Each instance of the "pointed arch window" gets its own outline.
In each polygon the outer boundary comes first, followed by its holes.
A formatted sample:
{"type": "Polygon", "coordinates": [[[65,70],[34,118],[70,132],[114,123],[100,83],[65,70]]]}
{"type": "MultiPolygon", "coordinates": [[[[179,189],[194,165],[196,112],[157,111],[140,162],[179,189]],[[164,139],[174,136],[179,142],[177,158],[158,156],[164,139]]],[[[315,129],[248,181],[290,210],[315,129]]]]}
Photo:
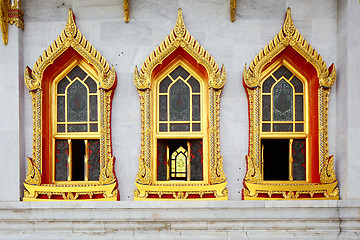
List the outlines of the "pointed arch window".
{"type": "Polygon", "coordinates": [[[288,8],[284,24],[278,35],[259,53],[249,67],[244,69],[243,80],[247,94],[249,106],[249,153],[246,157],[247,171],[244,181],[243,199],[338,199],[337,181],[333,168],[335,159],[328,154],[327,123],[328,98],[330,90],[336,78],[336,72],[333,64],[327,69],[326,65],[319,54],[311,47],[294,26],[291,16],[291,10],[288,8]]]}
{"type": "Polygon", "coordinates": [[[178,18],[175,28],[167,38],[151,55],[142,66],[139,73],[135,67],[134,76],[134,81],[140,95],[142,134],[141,152],[139,160],[139,170],[136,180],[135,200],[155,199],[159,200],[198,199],[227,199],[226,181],[219,149],[219,111],[220,95],[226,76],[224,67],[220,70],[212,58],[189,34],[183,22],[181,9],[179,9],[178,18]]]}
{"type": "Polygon", "coordinates": [[[27,67],[25,71],[25,83],[29,89],[32,97],[33,113],[33,157],[28,159],[28,169],[25,181],[24,201],[79,200],[117,200],[118,194],[116,187],[116,180],[113,170],[114,157],[112,156],[110,123],[112,94],[116,86],[116,75],[114,70],[86,39],[82,35],[75,24],[73,12],[70,8],[68,21],[62,33],[57,39],[45,52],[34,65],[33,71],[27,67]]]}

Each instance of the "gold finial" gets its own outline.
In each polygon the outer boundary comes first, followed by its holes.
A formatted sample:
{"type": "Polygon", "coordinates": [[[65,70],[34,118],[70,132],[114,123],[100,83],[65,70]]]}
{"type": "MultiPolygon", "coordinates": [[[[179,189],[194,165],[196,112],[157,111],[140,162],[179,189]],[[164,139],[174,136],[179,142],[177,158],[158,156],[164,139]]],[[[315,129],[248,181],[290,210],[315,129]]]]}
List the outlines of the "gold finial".
{"type": "Polygon", "coordinates": [[[286,35],[292,35],[295,31],[296,30],[291,16],[291,10],[290,6],[287,10],[287,11],[284,24],[283,26],[283,30],[286,35]]]}
{"type": "Polygon", "coordinates": [[[123,1],[124,13],[124,19],[125,23],[128,23],[130,19],[129,18],[129,0],[125,0],[123,1]]]}
{"type": "Polygon", "coordinates": [[[178,16],[174,31],[176,36],[179,37],[183,37],[185,34],[186,29],[185,26],[183,19],[182,13],[182,9],[180,7],[178,10],[178,16]]]}
{"type": "Polygon", "coordinates": [[[236,0],[230,0],[230,19],[233,23],[235,21],[236,17],[236,0]]]}
{"type": "Polygon", "coordinates": [[[65,32],[68,38],[69,37],[74,37],[76,33],[76,30],[77,26],[76,28],[75,18],[74,14],[71,8],[69,10],[69,15],[67,23],[66,22],[65,32]]]}
{"type": "Polygon", "coordinates": [[[7,45],[8,41],[8,2],[5,0],[0,0],[0,26],[2,34],[3,40],[4,45],[7,45]]]}

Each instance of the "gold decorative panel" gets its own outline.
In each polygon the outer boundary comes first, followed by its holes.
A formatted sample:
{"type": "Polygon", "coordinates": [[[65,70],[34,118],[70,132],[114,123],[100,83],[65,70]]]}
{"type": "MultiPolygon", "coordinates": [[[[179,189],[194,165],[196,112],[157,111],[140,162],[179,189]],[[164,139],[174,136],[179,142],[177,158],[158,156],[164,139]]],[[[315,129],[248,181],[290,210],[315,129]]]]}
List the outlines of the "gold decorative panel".
{"type": "MultiPolygon", "coordinates": [[[[139,160],[139,169],[136,180],[136,188],[134,194],[135,200],[181,200],[185,199],[198,200],[227,200],[226,178],[223,169],[223,160],[220,154],[219,126],[220,95],[226,79],[226,75],[224,66],[220,69],[210,54],[202,48],[198,42],[190,35],[184,24],[181,8],[179,9],[177,21],[175,27],[167,38],[150,55],[143,64],[139,72],[135,66],[134,75],[134,82],[140,95],[141,117],[141,150],[139,160]],[[167,78],[172,87],[177,83],[188,86],[193,97],[201,99],[200,115],[201,117],[199,121],[191,119],[183,125],[190,124],[188,130],[178,130],[166,127],[161,130],[161,124],[171,124],[175,127],[179,122],[166,120],[162,122],[159,119],[159,97],[169,97],[170,92],[159,93],[160,83],[164,82],[167,78]],[[178,175],[169,175],[170,169],[170,159],[167,163],[168,175],[166,180],[159,180],[157,176],[157,144],[161,141],[172,141],[176,139],[185,143],[180,148],[176,148],[167,154],[168,158],[173,153],[183,152],[182,159],[179,163],[183,172],[178,175]],[[197,139],[201,140],[203,162],[200,180],[190,180],[191,171],[190,166],[191,151],[187,153],[192,142],[197,139]],[[172,79],[171,74],[180,66],[189,75],[172,79]],[[199,83],[199,89],[191,87],[188,79],[194,77],[199,83]],[[171,176],[183,178],[183,180],[171,180],[171,176]]],[[[175,164],[170,172],[176,170],[175,164]]],[[[190,109],[190,113],[198,110],[190,109]]],[[[185,94],[178,97],[183,99],[185,94]]]]}
{"type": "MultiPolygon", "coordinates": [[[[116,86],[116,74],[114,68],[109,65],[104,58],[85,38],[78,29],[74,20],[73,12],[70,8],[67,24],[61,34],[38,59],[32,70],[28,66],[25,70],[25,83],[29,90],[32,98],[33,116],[33,151],[32,158],[28,158],[28,169],[25,181],[24,201],[85,200],[118,200],[117,182],[114,172],[114,158],[112,154],[111,133],[111,105],[113,92],[116,86]],[[94,130],[85,132],[63,133],[55,126],[60,125],[58,119],[56,122],[56,98],[67,96],[55,90],[58,82],[62,79],[70,79],[66,74],[77,67],[85,73],[86,79],[93,79],[88,101],[97,97],[96,110],[98,117],[95,121],[86,123],[89,128],[95,126],[94,130]],[[65,181],[55,180],[55,150],[54,146],[56,139],[65,139],[71,135],[73,140],[80,139],[94,139],[100,142],[98,152],[100,161],[99,180],[89,181],[89,172],[88,152],[85,157],[86,169],[85,181],[72,180],[71,172],[65,181]]],[[[74,151],[71,147],[71,140],[69,140],[69,152],[74,151]]],[[[69,156],[69,169],[73,160],[69,156]]],[[[89,145],[88,140],[84,140],[87,149],[89,145]]],[[[80,82],[78,77],[73,82],[80,82]]]]}
{"type": "Polygon", "coordinates": [[[328,134],[327,129],[329,96],[330,90],[336,79],[336,72],[333,64],[328,68],[322,58],[304,38],[295,27],[291,17],[291,11],[289,7],[283,27],[270,43],[255,57],[248,69],[245,65],[243,76],[243,83],[247,93],[249,110],[249,152],[246,158],[247,170],[244,182],[243,198],[247,200],[256,199],[289,199],[293,200],[300,199],[339,199],[339,194],[336,177],[334,171],[334,156],[329,156],[328,147],[328,134]],[[275,71],[280,67],[285,67],[294,77],[287,79],[282,76],[283,82],[289,82],[294,78],[303,83],[304,92],[295,94],[295,99],[298,95],[304,102],[304,120],[296,122],[288,122],[294,126],[304,124],[299,133],[295,130],[287,131],[279,131],[271,130],[275,122],[270,121],[267,125],[263,125],[268,117],[264,115],[262,106],[265,104],[266,98],[270,99],[270,95],[265,91],[265,80],[278,81],[274,77],[275,71]],[[297,139],[301,139],[306,145],[305,161],[303,165],[306,174],[303,180],[293,180],[293,170],[289,169],[289,178],[285,180],[270,180],[264,177],[264,143],[266,139],[283,139],[290,142],[289,163],[290,169],[294,161],[292,157],[295,150],[291,148],[293,143],[297,139]]]}

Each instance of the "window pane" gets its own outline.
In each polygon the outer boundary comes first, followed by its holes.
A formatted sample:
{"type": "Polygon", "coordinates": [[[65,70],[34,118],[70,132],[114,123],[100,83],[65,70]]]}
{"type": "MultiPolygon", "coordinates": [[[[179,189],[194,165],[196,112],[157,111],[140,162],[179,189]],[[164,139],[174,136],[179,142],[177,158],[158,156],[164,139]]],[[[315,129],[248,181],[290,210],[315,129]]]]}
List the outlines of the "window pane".
{"type": "Polygon", "coordinates": [[[192,131],[201,131],[201,127],[200,123],[193,123],[192,126],[192,131]]]}
{"type": "Polygon", "coordinates": [[[263,95],[262,98],[262,120],[265,121],[270,121],[271,119],[271,96],[269,95],[263,95]]]}
{"type": "Polygon", "coordinates": [[[70,82],[65,76],[62,80],[60,80],[57,86],[57,93],[60,94],[64,94],[65,92],[65,90],[67,86],[70,82]]]}
{"type": "Polygon", "coordinates": [[[166,181],[167,179],[167,154],[166,141],[162,140],[158,140],[157,147],[157,171],[158,169],[157,180],[160,181],[166,181]]]}
{"type": "Polygon", "coordinates": [[[194,121],[198,121],[202,120],[200,118],[200,95],[193,95],[192,98],[192,116],[193,114],[192,119],[194,121]]]}
{"type": "Polygon", "coordinates": [[[293,140],[292,149],[292,155],[293,159],[292,168],[293,176],[293,180],[306,180],[306,143],[305,139],[295,139],[293,140]]]}
{"type": "Polygon", "coordinates": [[[85,82],[86,85],[88,86],[90,94],[91,93],[96,93],[97,91],[97,85],[95,81],[90,77],[88,77],[85,82]]]}
{"type": "Polygon", "coordinates": [[[174,71],[170,73],[170,76],[175,80],[179,77],[177,76],[181,76],[185,81],[186,79],[190,74],[181,66],[178,66],[174,71]]]}
{"type": "Polygon", "coordinates": [[[86,132],[88,131],[88,127],[87,124],[68,124],[67,127],[67,131],[70,132],[86,132]]]}
{"type": "Polygon", "coordinates": [[[274,78],[271,76],[263,82],[262,87],[262,92],[265,93],[271,93],[271,88],[272,86],[275,82],[274,78]]]}
{"type": "Polygon", "coordinates": [[[281,80],[274,86],[273,91],[273,120],[276,121],[292,121],[293,119],[293,89],[290,84],[286,81],[285,80],[281,80]]]}
{"type": "Polygon", "coordinates": [[[91,96],[90,97],[90,121],[97,121],[98,119],[98,111],[97,96],[95,95],[91,96]]]}
{"type": "Polygon", "coordinates": [[[161,81],[159,88],[159,92],[162,93],[167,93],[169,85],[173,82],[172,81],[169,77],[166,77],[165,79],[161,81]]]}
{"type": "Polygon", "coordinates": [[[57,127],[57,132],[65,132],[65,125],[63,124],[58,124],[57,127]]]}
{"type": "Polygon", "coordinates": [[[71,142],[72,144],[72,180],[75,181],[83,181],[85,180],[84,176],[85,166],[85,144],[84,140],[73,139],[71,142]]]}
{"type": "Polygon", "coordinates": [[[98,123],[94,123],[90,124],[90,132],[97,132],[98,130],[98,123]]]}
{"type": "Polygon", "coordinates": [[[202,141],[201,139],[197,139],[195,140],[191,140],[190,143],[190,152],[191,176],[191,180],[194,181],[202,181],[203,179],[203,150],[202,141]]]}
{"type": "Polygon", "coordinates": [[[166,121],[168,120],[167,115],[167,96],[165,95],[160,95],[159,98],[159,121],[166,121]]]}
{"type": "Polygon", "coordinates": [[[168,124],[166,123],[160,123],[159,126],[159,132],[167,132],[167,130],[168,124]]]}
{"type": "Polygon", "coordinates": [[[293,75],[291,71],[290,73],[290,69],[289,71],[285,66],[282,66],[272,74],[277,78],[275,79],[279,79],[283,76],[287,79],[291,79],[289,78],[293,75]]]}
{"type": "Polygon", "coordinates": [[[262,131],[265,132],[270,132],[271,130],[271,124],[269,123],[263,123],[262,126],[262,131]]]}
{"type": "Polygon", "coordinates": [[[67,93],[67,121],[72,122],[87,121],[87,95],[88,95],[86,87],[81,83],[77,80],[68,88],[67,93]]]}
{"type": "Polygon", "coordinates": [[[187,81],[190,85],[192,89],[192,92],[195,93],[200,93],[200,85],[198,81],[193,77],[190,77],[188,81],[187,81]]]}
{"type": "Polygon", "coordinates": [[[65,122],[65,96],[57,96],[57,121],[60,122],[65,122]]]}
{"type": "Polygon", "coordinates": [[[295,76],[294,76],[291,81],[292,85],[293,84],[295,91],[295,93],[303,93],[303,83],[295,76]]]}
{"type": "Polygon", "coordinates": [[[182,80],[178,80],[171,86],[170,93],[170,120],[173,121],[190,121],[190,92],[189,88],[182,80]]]}
{"type": "Polygon", "coordinates": [[[293,130],[293,124],[291,123],[274,123],[273,126],[273,132],[292,132],[293,130]]]}
{"type": "Polygon", "coordinates": [[[87,75],[79,66],[75,66],[68,74],[67,76],[72,80],[73,80],[77,77],[79,77],[82,81],[87,75]]]}
{"type": "Polygon", "coordinates": [[[261,143],[263,147],[263,152],[264,174],[264,180],[289,180],[289,139],[261,139],[261,143]]]}
{"type": "Polygon", "coordinates": [[[296,123],[295,126],[295,132],[303,132],[304,130],[304,124],[302,123],[296,123]]]}
{"type": "Polygon", "coordinates": [[[174,123],[170,124],[170,131],[173,132],[180,131],[178,132],[185,131],[190,131],[190,124],[188,123],[180,124],[182,123],[174,123]]]}
{"type": "Polygon", "coordinates": [[[295,120],[298,121],[302,121],[304,120],[303,103],[303,95],[296,95],[295,98],[295,120]]]}
{"type": "Polygon", "coordinates": [[[68,175],[68,157],[69,149],[68,140],[57,140],[59,139],[55,140],[55,180],[58,181],[67,181],[68,175]]]}
{"type": "Polygon", "coordinates": [[[99,181],[100,167],[100,140],[88,140],[88,146],[89,166],[89,173],[88,177],[89,181],[99,181]]]}
{"type": "Polygon", "coordinates": [[[171,153],[171,175],[174,176],[173,174],[175,174],[175,179],[181,180],[178,178],[182,178],[184,180],[186,179],[187,167],[187,153],[186,149],[182,146],[180,146],[177,150],[171,153]]]}

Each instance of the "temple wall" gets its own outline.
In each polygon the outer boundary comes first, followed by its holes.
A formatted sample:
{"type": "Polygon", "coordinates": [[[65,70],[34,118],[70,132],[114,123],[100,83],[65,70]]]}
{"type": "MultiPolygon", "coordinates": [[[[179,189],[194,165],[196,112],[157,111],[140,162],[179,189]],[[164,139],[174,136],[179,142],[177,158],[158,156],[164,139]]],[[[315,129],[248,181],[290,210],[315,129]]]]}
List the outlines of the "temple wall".
{"type": "MultiPolygon", "coordinates": [[[[224,64],[227,74],[227,80],[221,97],[220,128],[221,151],[224,157],[224,170],[227,178],[230,200],[241,200],[242,180],[246,170],[245,156],[248,150],[248,114],[246,94],[242,85],[242,74],[245,63],[249,64],[258,53],[281,29],[287,7],[291,7],[295,25],[308,42],[322,55],[328,66],[337,60],[336,44],[337,38],[337,5],[336,1],[261,1],[238,1],[236,21],[230,22],[229,4],[219,1],[200,1],[182,0],[169,2],[165,0],[139,1],[130,1],[130,23],[124,23],[122,5],[117,1],[61,1],[49,0],[51,1],[24,1],[25,28],[23,41],[24,65],[32,67],[34,63],[43,52],[57,37],[65,26],[68,9],[73,8],[78,28],[87,39],[115,68],[118,78],[118,85],[114,96],[112,122],[113,153],[116,158],[115,169],[118,180],[121,200],[133,200],[134,183],[138,168],[138,158],[140,151],[140,106],[138,94],[133,82],[133,72],[136,65],[140,67],[146,58],[166,37],[174,27],[178,8],[182,8],[185,24],[191,35],[211,54],[219,65],[224,64]]],[[[25,154],[20,157],[24,161],[32,153],[32,116],[31,99],[27,89],[24,88],[24,108],[25,154]]],[[[330,154],[334,154],[337,162],[336,145],[336,85],[331,91],[329,117],[329,140],[330,154]]],[[[21,173],[21,182],[25,177],[24,171],[21,173]]]]}

